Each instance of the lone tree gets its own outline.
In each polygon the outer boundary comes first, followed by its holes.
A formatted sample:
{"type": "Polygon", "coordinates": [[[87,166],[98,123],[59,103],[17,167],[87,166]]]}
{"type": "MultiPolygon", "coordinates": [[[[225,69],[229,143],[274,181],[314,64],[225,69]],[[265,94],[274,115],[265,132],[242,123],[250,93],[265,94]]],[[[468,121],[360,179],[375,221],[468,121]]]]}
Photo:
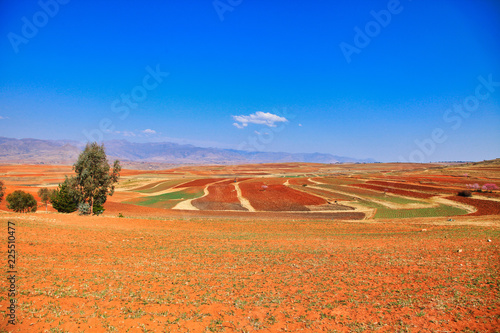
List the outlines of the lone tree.
{"type": "Polygon", "coordinates": [[[0,179],[0,202],[1,202],[4,196],[4,192],[5,188],[3,183],[0,179]]]}
{"type": "Polygon", "coordinates": [[[90,206],[90,211],[94,213],[102,212],[102,206],[106,201],[108,195],[112,196],[114,192],[114,184],[118,182],[121,167],[118,160],[114,161],[113,167],[110,174],[110,167],[105,152],[104,145],[99,145],[95,142],[87,144],[84,150],[79,156],[77,161],[73,166],[76,173],[75,180],[78,187],[82,195],[83,202],[87,202],[90,206]]]}
{"type": "Polygon", "coordinates": [[[6,199],[8,203],[7,208],[8,208],[17,212],[25,213],[26,212],[36,212],[37,208],[37,202],[32,194],[20,190],[16,190],[8,195],[6,199]]]}
{"type": "Polygon", "coordinates": [[[47,211],[47,207],[50,200],[51,195],[52,195],[51,191],[47,188],[41,188],[37,193],[43,204],[44,202],[46,209],[46,213],[47,211]]]}

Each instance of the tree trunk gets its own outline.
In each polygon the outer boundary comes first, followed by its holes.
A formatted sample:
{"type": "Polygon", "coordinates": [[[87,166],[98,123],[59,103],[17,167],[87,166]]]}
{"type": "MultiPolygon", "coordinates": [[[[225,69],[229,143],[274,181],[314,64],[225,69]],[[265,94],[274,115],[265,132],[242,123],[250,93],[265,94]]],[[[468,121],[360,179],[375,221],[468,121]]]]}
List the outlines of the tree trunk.
{"type": "Polygon", "coordinates": [[[93,210],[94,200],[93,195],[90,199],[91,203],[90,208],[90,215],[93,215],[93,210]]]}

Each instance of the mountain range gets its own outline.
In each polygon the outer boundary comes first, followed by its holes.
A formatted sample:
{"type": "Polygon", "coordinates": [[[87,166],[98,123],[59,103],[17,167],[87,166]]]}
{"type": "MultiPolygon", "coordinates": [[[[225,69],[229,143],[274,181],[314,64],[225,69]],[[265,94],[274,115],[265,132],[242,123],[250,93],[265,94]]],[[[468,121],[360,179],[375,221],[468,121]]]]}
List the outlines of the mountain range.
{"type": "MultiPolygon", "coordinates": [[[[229,149],[196,147],[188,144],[179,144],[168,142],[135,143],[124,140],[111,140],[104,143],[109,160],[116,159],[127,162],[141,162],[175,164],[236,164],[259,163],[294,162],[323,163],[369,163],[376,162],[372,159],[361,159],[318,153],[255,152],[229,149]]],[[[33,163],[56,164],[73,164],[86,144],[78,141],[64,140],[19,139],[0,137],[0,163],[33,163]]]]}

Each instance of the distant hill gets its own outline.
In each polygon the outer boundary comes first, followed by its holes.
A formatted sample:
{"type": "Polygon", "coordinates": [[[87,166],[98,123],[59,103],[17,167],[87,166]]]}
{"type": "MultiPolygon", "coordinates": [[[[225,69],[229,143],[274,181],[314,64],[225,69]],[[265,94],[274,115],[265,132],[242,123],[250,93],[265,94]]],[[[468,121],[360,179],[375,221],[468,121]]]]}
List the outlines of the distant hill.
{"type": "MultiPolygon", "coordinates": [[[[133,162],[148,162],[178,164],[232,164],[255,163],[298,162],[321,163],[339,163],[354,162],[369,163],[376,162],[372,159],[360,159],[317,153],[254,152],[227,149],[198,147],[191,145],[183,145],[169,142],[153,143],[134,143],[123,140],[111,140],[104,143],[109,158],[133,162]]],[[[13,162],[20,163],[69,164],[74,163],[85,144],[77,141],[61,140],[15,139],[0,137],[0,162],[7,163],[13,162]]]]}

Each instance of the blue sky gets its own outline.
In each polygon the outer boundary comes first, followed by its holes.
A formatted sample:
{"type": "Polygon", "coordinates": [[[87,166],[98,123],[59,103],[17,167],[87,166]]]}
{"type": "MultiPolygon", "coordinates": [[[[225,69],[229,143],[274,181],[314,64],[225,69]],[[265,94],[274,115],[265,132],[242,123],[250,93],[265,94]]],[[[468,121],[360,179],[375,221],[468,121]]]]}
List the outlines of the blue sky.
{"type": "Polygon", "coordinates": [[[90,139],[142,141],[169,141],[204,146],[265,151],[318,152],[384,161],[404,161],[480,160],[500,157],[500,3],[496,1],[440,1],[408,0],[394,1],[250,1],[246,0],[186,1],[92,1],[60,0],[24,1],[0,0],[0,136],[19,138],[68,139],[83,141],[90,139]]]}

